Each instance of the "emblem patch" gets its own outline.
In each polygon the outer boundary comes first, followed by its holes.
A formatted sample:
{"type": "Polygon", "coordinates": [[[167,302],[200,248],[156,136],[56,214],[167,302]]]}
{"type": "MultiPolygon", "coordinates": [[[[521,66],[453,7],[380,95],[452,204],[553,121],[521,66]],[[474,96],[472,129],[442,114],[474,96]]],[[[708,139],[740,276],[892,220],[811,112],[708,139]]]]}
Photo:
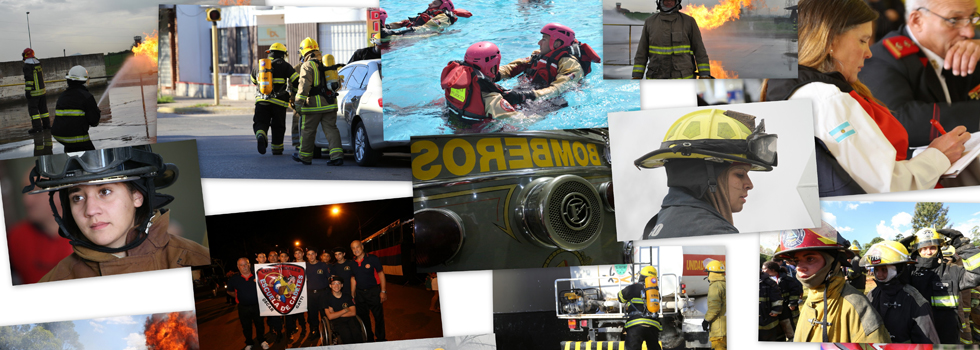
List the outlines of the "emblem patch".
{"type": "Polygon", "coordinates": [[[288,264],[273,264],[268,266],[260,268],[256,271],[258,285],[262,297],[260,300],[270,308],[282,314],[289,314],[297,306],[303,302],[301,295],[306,282],[305,275],[305,268],[298,265],[288,264]]]}
{"type": "Polygon", "coordinates": [[[842,141],[856,133],[854,129],[849,122],[844,122],[829,132],[830,137],[834,139],[838,143],[842,142],[842,141]]]}
{"type": "Polygon", "coordinates": [[[780,241],[784,249],[794,248],[802,244],[805,233],[803,230],[792,230],[790,231],[783,231],[780,235],[780,241]]]}
{"type": "Polygon", "coordinates": [[[976,100],[980,100],[980,85],[978,85],[970,91],[969,90],[968,96],[969,94],[970,99],[976,100]]]}

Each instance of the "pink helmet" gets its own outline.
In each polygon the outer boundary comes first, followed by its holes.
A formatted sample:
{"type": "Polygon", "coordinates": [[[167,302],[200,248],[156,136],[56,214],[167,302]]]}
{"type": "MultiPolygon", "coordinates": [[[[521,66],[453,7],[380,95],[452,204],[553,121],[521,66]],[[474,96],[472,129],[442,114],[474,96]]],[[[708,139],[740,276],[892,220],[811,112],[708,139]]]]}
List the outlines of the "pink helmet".
{"type": "Polygon", "coordinates": [[[478,67],[481,72],[488,77],[496,77],[501,59],[500,51],[496,45],[490,42],[485,41],[472,44],[467,50],[464,57],[464,61],[478,67]]]}
{"type": "Polygon", "coordinates": [[[383,8],[379,8],[378,13],[379,11],[379,18],[382,26],[384,26],[386,20],[388,16],[387,12],[383,8]]]}
{"type": "Polygon", "coordinates": [[[553,50],[561,49],[570,46],[575,40],[575,34],[573,30],[567,26],[556,23],[548,23],[541,31],[542,34],[546,34],[550,36],[549,47],[553,50]],[[562,45],[556,48],[554,45],[556,40],[562,40],[562,45]]]}
{"type": "Polygon", "coordinates": [[[449,10],[450,11],[454,11],[454,5],[452,1],[453,0],[442,0],[442,4],[438,9],[442,10],[443,9],[449,10]]]}

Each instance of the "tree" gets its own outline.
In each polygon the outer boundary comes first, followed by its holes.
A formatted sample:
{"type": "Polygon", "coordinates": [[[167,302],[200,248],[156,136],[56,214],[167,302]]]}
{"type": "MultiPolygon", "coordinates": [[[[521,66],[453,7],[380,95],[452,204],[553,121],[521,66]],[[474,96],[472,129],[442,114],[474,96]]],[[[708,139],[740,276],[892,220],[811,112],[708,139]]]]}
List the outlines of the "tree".
{"type": "Polygon", "coordinates": [[[39,323],[36,326],[50,331],[55,337],[63,342],[62,350],[84,350],[84,346],[79,342],[79,335],[74,328],[74,322],[70,321],[63,321],[59,322],[39,323]]]}
{"type": "Polygon", "coordinates": [[[42,327],[27,325],[16,325],[12,326],[6,326],[0,327],[0,344],[4,350],[57,350],[62,349],[63,342],[56,338],[52,332],[42,327]]]}
{"type": "Polygon", "coordinates": [[[975,246],[980,247],[980,226],[974,226],[967,235],[970,239],[972,244],[975,246]]]}
{"type": "Polygon", "coordinates": [[[918,202],[915,207],[915,212],[912,219],[913,233],[923,228],[932,227],[939,229],[952,227],[947,216],[948,211],[948,207],[944,207],[942,202],[918,202]]]}
{"type": "Polygon", "coordinates": [[[870,242],[866,244],[862,250],[863,251],[869,250],[871,246],[877,243],[884,241],[884,239],[880,237],[874,237],[870,242]]]}

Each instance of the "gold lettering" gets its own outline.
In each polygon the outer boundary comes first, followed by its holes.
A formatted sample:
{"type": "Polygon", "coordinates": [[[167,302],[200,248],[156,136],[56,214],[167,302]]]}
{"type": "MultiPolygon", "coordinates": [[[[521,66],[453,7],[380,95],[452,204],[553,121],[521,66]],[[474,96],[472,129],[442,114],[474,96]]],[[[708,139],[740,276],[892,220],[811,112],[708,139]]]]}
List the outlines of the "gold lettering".
{"type": "Polygon", "coordinates": [[[476,145],[476,149],[480,157],[480,172],[486,172],[490,171],[490,162],[495,160],[497,167],[497,171],[501,171],[506,170],[505,157],[502,144],[500,138],[483,138],[478,141],[476,145]]]}
{"type": "Polygon", "coordinates": [[[579,166],[584,166],[588,165],[588,156],[586,148],[581,142],[573,142],[573,147],[574,151],[573,154],[579,166]]]}
{"type": "Polygon", "coordinates": [[[473,147],[469,143],[462,139],[452,139],[447,142],[443,148],[443,163],[447,169],[453,174],[459,176],[465,175],[471,172],[475,165],[475,156],[473,147]],[[463,164],[457,164],[455,160],[455,151],[457,148],[463,151],[464,157],[463,164]]]}
{"type": "Polygon", "coordinates": [[[555,166],[574,166],[574,158],[572,154],[572,150],[567,140],[551,140],[551,148],[554,153],[555,157],[555,166]]]}
{"type": "Polygon", "coordinates": [[[588,152],[590,164],[596,166],[600,166],[601,164],[601,160],[596,145],[591,143],[586,144],[588,152]]]}
{"type": "Polygon", "coordinates": [[[427,169],[422,168],[434,161],[438,158],[438,147],[434,142],[426,140],[422,140],[411,143],[411,152],[418,155],[412,161],[412,171],[415,178],[423,181],[433,179],[438,176],[442,169],[442,166],[437,164],[431,166],[427,169]]]}
{"type": "Polygon", "coordinates": [[[508,146],[517,146],[517,147],[509,149],[509,155],[513,157],[521,157],[509,160],[509,169],[519,169],[532,167],[531,155],[527,140],[526,138],[505,138],[505,144],[508,146]]]}
{"type": "Polygon", "coordinates": [[[548,148],[548,142],[546,139],[538,138],[530,139],[530,145],[532,153],[532,159],[536,167],[553,167],[553,163],[551,154],[548,148]]]}

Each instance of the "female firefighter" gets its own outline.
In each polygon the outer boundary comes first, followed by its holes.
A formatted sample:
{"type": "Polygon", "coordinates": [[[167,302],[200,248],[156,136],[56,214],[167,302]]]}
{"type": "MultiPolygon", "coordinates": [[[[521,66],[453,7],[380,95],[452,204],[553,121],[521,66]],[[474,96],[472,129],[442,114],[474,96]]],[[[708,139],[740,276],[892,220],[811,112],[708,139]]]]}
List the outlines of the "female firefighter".
{"type": "Polygon", "coordinates": [[[916,234],[902,240],[902,244],[909,244],[916,251],[911,255],[916,261],[916,268],[912,271],[910,284],[931,302],[933,320],[941,344],[960,344],[959,334],[960,320],[958,315],[960,291],[977,287],[980,283],[980,252],[961,232],[951,229],[935,229],[928,227],[919,230],[916,234]],[[943,261],[940,247],[944,245],[947,238],[962,260],[963,265],[959,266],[943,261]]]}
{"type": "Polygon", "coordinates": [[[622,289],[618,294],[619,303],[626,304],[624,308],[628,318],[625,327],[626,337],[625,346],[627,350],[641,350],[645,341],[647,350],[660,350],[659,335],[663,329],[658,317],[659,309],[659,291],[656,286],[657,280],[657,269],[652,266],[647,266],[641,269],[640,274],[643,277],[641,281],[630,285],[622,289]]]}
{"type": "Polygon", "coordinates": [[[890,343],[940,344],[940,340],[933,321],[930,303],[913,287],[908,284],[913,269],[907,265],[916,263],[910,257],[904,245],[894,241],[882,241],[870,247],[860,262],[861,267],[873,268],[876,287],[867,295],[872,305],[883,318],[884,324],[890,335],[890,343]]]}
{"type": "Polygon", "coordinates": [[[134,146],[91,151],[73,155],[64,154],[40,156],[30,175],[31,184],[23,189],[24,193],[36,194],[50,191],[49,200],[54,208],[54,196],[60,196],[63,217],[55,210],[54,217],[60,227],[60,234],[72,243],[74,252],[63,260],[42,278],[41,282],[120,274],[190,266],[207,265],[211,263],[208,250],[196,242],[168,234],[169,211],[163,207],[174,200],[173,196],[157,193],[156,190],[169,186],[177,180],[178,169],[174,164],[164,163],[161,156],[152,152],[150,146],[134,146]]]}
{"type": "Polygon", "coordinates": [[[784,259],[797,265],[797,277],[806,289],[807,299],[799,305],[801,312],[794,339],[797,342],[874,343],[883,343],[890,342],[890,337],[880,316],[871,305],[867,298],[846,282],[840,265],[846,263],[853,255],[847,248],[850,244],[829,223],[823,222],[821,227],[816,229],[801,229],[779,232],[780,248],[772,259],[784,259]]]}
{"type": "Polygon", "coordinates": [[[648,222],[644,231],[644,239],[731,233],[738,233],[738,229],[734,226],[732,214],[741,211],[753,184],[748,175],[748,171],[771,171],[776,164],[776,135],[765,133],[764,121],[755,127],[755,117],[738,112],[713,109],[704,109],[682,116],[669,128],[660,149],[650,152],[635,160],[634,164],[640,168],[666,168],[668,192],[662,203],[662,209],[648,222]]]}
{"type": "Polygon", "coordinates": [[[709,286],[708,297],[708,308],[702,326],[705,330],[709,331],[709,338],[713,350],[723,350],[727,348],[727,319],[725,267],[724,263],[720,261],[712,259],[706,259],[704,263],[704,268],[708,275],[709,286]]]}

